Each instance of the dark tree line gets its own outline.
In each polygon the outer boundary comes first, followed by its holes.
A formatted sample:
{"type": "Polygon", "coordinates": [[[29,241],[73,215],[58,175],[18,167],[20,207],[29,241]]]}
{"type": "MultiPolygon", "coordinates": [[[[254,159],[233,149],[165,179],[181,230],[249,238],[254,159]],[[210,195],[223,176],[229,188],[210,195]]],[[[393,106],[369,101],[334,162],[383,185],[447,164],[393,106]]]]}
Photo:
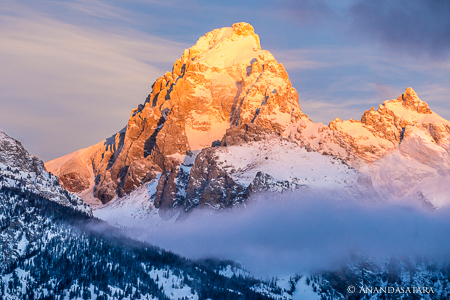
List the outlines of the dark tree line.
{"type": "MultiPolygon", "coordinates": [[[[4,259],[0,261],[0,276],[11,276],[7,283],[0,283],[0,295],[13,295],[25,299],[62,299],[67,295],[70,299],[77,298],[90,299],[92,293],[104,299],[137,299],[144,295],[151,295],[162,300],[168,299],[162,287],[149,276],[148,271],[153,269],[166,270],[182,279],[182,285],[190,287],[192,292],[198,293],[199,299],[273,299],[251,290],[251,287],[264,282],[249,277],[235,276],[228,278],[217,273],[217,266],[208,261],[196,262],[181,257],[171,252],[126,237],[121,230],[110,226],[104,222],[71,208],[52,201],[20,187],[13,188],[2,186],[0,192],[0,234],[15,243],[4,243],[0,245],[4,259]],[[25,236],[28,243],[22,254],[13,246],[25,236]],[[19,278],[18,270],[27,275],[19,278]]],[[[272,292],[281,294],[280,290],[273,288],[272,292]]]]}

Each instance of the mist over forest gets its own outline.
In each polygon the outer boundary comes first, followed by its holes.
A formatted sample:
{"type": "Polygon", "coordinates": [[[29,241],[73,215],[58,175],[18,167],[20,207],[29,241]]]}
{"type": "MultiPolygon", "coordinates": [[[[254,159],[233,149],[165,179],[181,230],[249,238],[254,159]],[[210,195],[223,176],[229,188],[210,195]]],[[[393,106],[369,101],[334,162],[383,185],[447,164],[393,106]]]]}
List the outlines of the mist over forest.
{"type": "Polygon", "coordinates": [[[199,210],[181,222],[167,223],[156,228],[145,229],[145,224],[136,234],[151,243],[195,259],[200,259],[208,257],[236,260],[251,272],[261,276],[272,274],[291,274],[297,272],[311,272],[336,269],[349,262],[353,254],[362,254],[377,263],[394,256],[414,258],[418,256],[433,259],[437,261],[445,260],[449,257],[450,225],[450,208],[445,208],[435,211],[410,203],[366,203],[354,200],[336,200],[337,193],[318,196],[291,193],[287,195],[279,195],[267,194],[243,207],[221,212],[212,212],[208,210],[199,210]]]}

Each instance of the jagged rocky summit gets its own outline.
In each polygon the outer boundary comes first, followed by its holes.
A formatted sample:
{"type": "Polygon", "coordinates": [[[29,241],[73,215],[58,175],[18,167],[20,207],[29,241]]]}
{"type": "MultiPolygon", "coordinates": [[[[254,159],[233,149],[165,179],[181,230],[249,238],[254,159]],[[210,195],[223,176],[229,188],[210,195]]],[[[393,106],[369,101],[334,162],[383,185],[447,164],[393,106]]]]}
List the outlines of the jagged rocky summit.
{"type": "Polygon", "coordinates": [[[147,210],[163,212],[171,216],[178,210],[188,212],[197,207],[226,208],[241,204],[255,194],[262,192],[283,192],[296,190],[306,193],[319,193],[325,190],[336,189],[351,197],[364,201],[385,201],[389,199],[414,199],[429,207],[439,208],[447,203],[445,186],[449,184],[449,122],[432,111],[425,102],[421,101],[413,89],[409,88],[395,100],[385,101],[375,111],[373,107],[364,113],[360,121],[335,119],[328,125],[312,122],[300,109],[297,92],[292,86],[284,68],[267,50],[261,50],[259,38],[248,23],[239,23],[230,28],[215,29],[202,37],[175,62],[172,71],[157,79],[145,102],[132,111],[127,126],[115,135],[97,144],[46,163],[46,168],[59,178],[64,187],[77,194],[90,204],[108,204],[105,210],[125,207],[131,203],[147,210]]]}
{"type": "Polygon", "coordinates": [[[153,83],[153,90],[144,103],[132,112],[126,127],[115,135],[93,146],[47,163],[46,168],[58,176],[65,188],[88,198],[92,195],[105,203],[118,196],[122,196],[134,190],[142,184],[156,178],[157,174],[173,171],[179,166],[185,155],[211,146],[214,141],[220,140],[230,127],[249,123],[256,124],[273,132],[282,133],[288,125],[306,117],[301,111],[296,90],[292,86],[284,67],[276,61],[271,53],[261,49],[258,35],[255,34],[252,26],[246,23],[239,23],[230,28],[216,29],[202,37],[175,62],[172,72],[168,72],[153,83]]]}
{"type": "Polygon", "coordinates": [[[449,174],[450,166],[450,122],[433,112],[425,102],[420,100],[413,88],[407,88],[404,93],[396,99],[384,101],[376,111],[372,108],[364,113],[360,121],[354,120],[343,121],[337,118],[327,126],[306,121],[290,132],[290,137],[298,141],[302,145],[324,154],[330,154],[343,160],[356,169],[369,176],[375,188],[387,198],[403,198],[413,200],[419,200],[423,205],[437,208],[445,205],[449,202],[445,196],[448,192],[446,188],[450,182],[449,174]]]}

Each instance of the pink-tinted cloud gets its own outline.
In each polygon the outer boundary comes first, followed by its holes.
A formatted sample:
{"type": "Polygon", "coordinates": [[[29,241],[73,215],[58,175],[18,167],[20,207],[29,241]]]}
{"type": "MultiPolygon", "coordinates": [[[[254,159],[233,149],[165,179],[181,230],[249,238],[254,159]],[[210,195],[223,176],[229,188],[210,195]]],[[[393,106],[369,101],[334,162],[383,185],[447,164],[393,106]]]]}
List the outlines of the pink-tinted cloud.
{"type": "Polygon", "coordinates": [[[95,29],[70,24],[25,10],[23,14],[0,14],[0,66],[0,107],[0,128],[16,138],[23,141],[32,153],[46,160],[57,157],[98,142],[125,126],[131,109],[145,100],[146,95],[150,93],[153,81],[171,68],[172,64],[184,49],[183,45],[128,29],[124,29],[119,33],[111,33],[101,28],[95,29]]]}

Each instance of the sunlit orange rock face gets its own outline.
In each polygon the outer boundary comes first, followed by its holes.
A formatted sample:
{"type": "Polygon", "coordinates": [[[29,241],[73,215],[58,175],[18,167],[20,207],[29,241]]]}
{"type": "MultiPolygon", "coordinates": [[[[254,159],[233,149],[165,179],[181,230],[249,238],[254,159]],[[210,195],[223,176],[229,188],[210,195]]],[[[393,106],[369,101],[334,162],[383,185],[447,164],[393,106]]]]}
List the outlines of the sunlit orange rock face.
{"type": "Polygon", "coordinates": [[[252,26],[246,23],[239,23],[230,28],[216,29],[201,37],[194,46],[184,51],[182,57],[175,62],[172,71],[157,79],[153,85],[153,90],[144,103],[132,111],[127,126],[122,131],[98,144],[46,163],[46,168],[59,177],[63,185],[71,191],[76,192],[84,198],[93,201],[97,198],[103,203],[132,191],[142,184],[154,178],[159,173],[177,169],[180,163],[180,155],[211,146],[211,143],[222,138],[228,128],[242,124],[253,123],[280,134],[290,125],[302,119],[307,119],[300,109],[297,92],[292,86],[284,67],[276,61],[270,52],[261,49],[259,39],[252,26]]]}
{"type": "MultiPolygon", "coordinates": [[[[407,88],[404,94],[400,95],[397,99],[383,102],[375,112],[373,108],[365,112],[360,121],[334,121],[330,123],[330,128],[339,131],[344,136],[344,140],[351,146],[356,155],[368,162],[372,162],[378,159],[390,151],[398,148],[408,151],[404,144],[409,144],[411,139],[420,138],[429,141],[436,146],[444,146],[448,145],[448,135],[450,132],[449,122],[432,111],[424,101],[421,101],[415,92],[412,88],[407,88]],[[417,137],[413,132],[418,133],[417,137]]],[[[424,143],[423,147],[427,147],[424,143]]]]}
{"type": "MultiPolygon", "coordinates": [[[[292,86],[286,71],[267,50],[261,50],[259,38],[248,23],[238,23],[229,28],[216,29],[203,36],[176,61],[172,70],[156,80],[145,102],[132,111],[126,127],[115,135],[97,144],[46,163],[46,168],[57,176],[67,189],[76,193],[90,204],[105,204],[116,198],[132,193],[145,183],[150,182],[148,207],[159,209],[159,214],[171,219],[181,209],[187,212],[197,207],[228,208],[245,202],[252,191],[270,189],[262,184],[278,182],[268,174],[257,172],[251,187],[241,183],[226,168],[226,161],[217,162],[220,149],[210,146],[232,147],[276,139],[299,145],[309,152],[316,152],[337,158],[358,172],[359,179],[364,178],[362,186],[398,197],[406,195],[437,206],[447,203],[439,186],[448,184],[450,165],[450,122],[431,111],[426,102],[421,101],[413,89],[409,88],[396,99],[384,101],[377,110],[373,108],[365,112],[359,121],[336,118],[327,125],[313,122],[301,111],[297,92],[292,86]],[[435,184],[434,190],[426,187],[435,184]]],[[[297,182],[290,182],[289,186],[297,186],[297,182]]],[[[288,167],[280,165],[280,169],[288,167]]]]}

